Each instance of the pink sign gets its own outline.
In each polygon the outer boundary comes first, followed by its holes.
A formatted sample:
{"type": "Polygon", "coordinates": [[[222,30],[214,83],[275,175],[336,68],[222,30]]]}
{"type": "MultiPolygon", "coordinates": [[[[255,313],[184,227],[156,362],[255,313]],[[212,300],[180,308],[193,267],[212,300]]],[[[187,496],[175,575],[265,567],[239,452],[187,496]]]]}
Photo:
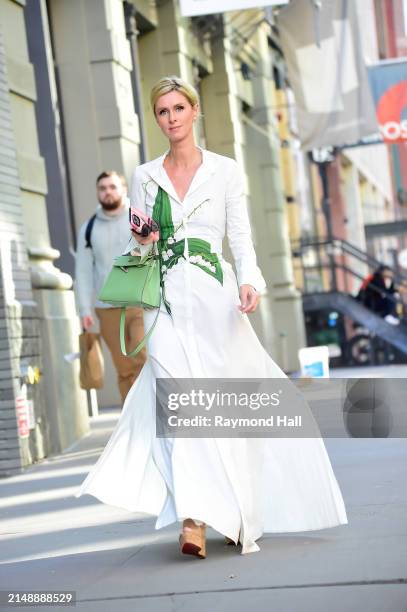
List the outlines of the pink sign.
{"type": "Polygon", "coordinates": [[[21,438],[25,438],[29,436],[30,431],[29,426],[29,408],[26,393],[23,389],[16,398],[16,409],[18,429],[19,435],[21,438]]]}

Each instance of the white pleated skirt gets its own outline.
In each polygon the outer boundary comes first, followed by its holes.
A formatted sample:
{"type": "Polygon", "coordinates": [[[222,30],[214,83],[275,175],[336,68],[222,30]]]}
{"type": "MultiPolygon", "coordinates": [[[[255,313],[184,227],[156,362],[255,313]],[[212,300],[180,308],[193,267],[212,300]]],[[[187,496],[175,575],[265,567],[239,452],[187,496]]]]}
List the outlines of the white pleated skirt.
{"type": "MultiPolygon", "coordinates": [[[[230,264],[222,260],[224,275],[223,285],[193,264],[181,261],[169,271],[166,280],[166,296],[171,305],[172,318],[166,311],[163,305],[154,331],[148,342],[148,358],[138,378],[129,392],[118,421],[105,448],[74,496],[89,494],[109,505],[156,517],[156,530],[189,517],[204,522],[220,533],[237,542],[240,534],[242,554],[259,551],[257,541],[263,533],[294,532],[324,529],[348,523],[344,501],[322,438],[157,438],[155,426],[155,400],[156,378],[287,378],[283,372],[264,349],[250,324],[249,317],[238,310],[239,296],[236,278],[230,264]]],[[[145,311],[145,330],[150,328],[157,311],[145,311]]]]}

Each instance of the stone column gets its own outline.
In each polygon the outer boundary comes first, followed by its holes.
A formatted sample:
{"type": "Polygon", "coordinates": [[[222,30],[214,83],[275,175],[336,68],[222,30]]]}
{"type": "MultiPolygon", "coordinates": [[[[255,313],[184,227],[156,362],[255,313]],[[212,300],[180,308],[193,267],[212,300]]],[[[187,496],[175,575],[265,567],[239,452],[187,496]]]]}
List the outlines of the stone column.
{"type": "Polygon", "coordinates": [[[103,169],[115,169],[122,172],[129,179],[135,166],[139,163],[139,132],[138,119],[135,113],[130,73],[132,67],[129,42],[126,38],[123,2],[119,0],[51,0],[49,4],[50,10],[50,22],[53,36],[56,65],[60,88],[62,113],[70,174],[72,196],[77,228],[93,214],[96,206],[95,179],[103,169]]]}
{"type": "MultiPolygon", "coordinates": [[[[122,0],[49,0],[50,23],[53,36],[56,67],[60,89],[60,99],[66,144],[76,235],[80,225],[94,214],[97,204],[95,185],[96,178],[102,170],[113,169],[124,173],[128,181],[139,160],[139,144],[140,140],[138,118],[135,112],[131,78],[132,65],[129,42],[126,37],[125,20],[122,0]]],[[[104,388],[97,393],[101,405],[114,405],[120,403],[115,374],[109,353],[104,346],[106,372],[104,388]]]]}
{"type": "MultiPolygon", "coordinates": [[[[168,148],[168,144],[157,125],[150,104],[149,95],[152,87],[158,79],[164,76],[177,75],[196,85],[196,69],[198,65],[206,72],[212,71],[212,62],[203,44],[199,41],[191,20],[180,16],[178,4],[170,0],[166,0],[157,4],[156,14],[158,27],[142,35],[138,38],[144,107],[144,113],[150,160],[162,154],[168,148]]],[[[196,132],[197,141],[204,146],[205,142],[200,142],[198,126],[196,132]]]]}
{"type": "Polygon", "coordinates": [[[253,78],[253,87],[254,105],[252,113],[256,123],[268,136],[268,149],[260,163],[262,199],[259,203],[262,208],[263,239],[260,241],[262,257],[268,272],[269,289],[272,299],[271,307],[277,347],[276,358],[287,371],[294,371],[299,368],[298,349],[306,345],[301,293],[294,286],[293,265],[288,226],[288,216],[282,172],[280,150],[281,144],[279,140],[276,121],[276,111],[279,101],[276,92],[273,77],[272,55],[268,43],[268,25],[264,24],[258,28],[251,41],[258,52],[258,60],[253,78]]]}

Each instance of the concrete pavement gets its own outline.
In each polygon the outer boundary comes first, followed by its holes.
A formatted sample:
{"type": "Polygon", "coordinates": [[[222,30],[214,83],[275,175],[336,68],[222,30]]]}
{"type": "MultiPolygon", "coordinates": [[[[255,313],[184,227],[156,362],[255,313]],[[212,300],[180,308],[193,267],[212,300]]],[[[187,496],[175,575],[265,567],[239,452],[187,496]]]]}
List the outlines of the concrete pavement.
{"type": "MultiPolygon", "coordinates": [[[[325,444],[345,500],[349,524],[325,530],[296,533],[267,534],[259,542],[262,551],[248,555],[239,555],[240,548],[225,545],[221,535],[208,529],[207,560],[180,555],[178,547],[178,525],[154,531],[154,520],[106,506],[89,496],[76,499],[72,495],[103,448],[119,415],[118,410],[102,410],[99,416],[92,419],[92,432],[67,452],[31,467],[23,474],[0,481],[0,589],[75,590],[77,599],[76,609],[85,612],[168,611],[172,610],[221,611],[274,610],[278,612],[337,612],[364,609],[374,612],[407,612],[407,439],[326,439],[325,444]]],[[[60,606],[35,607],[36,610],[65,609],[60,606]]]]}
{"type": "Polygon", "coordinates": [[[387,379],[396,378],[400,378],[407,379],[407,364],[390,364],[392,365],[373,366],[369,366],[334,368],[330,368],[330,377],[333,378],[389,378],[387,379]]]}

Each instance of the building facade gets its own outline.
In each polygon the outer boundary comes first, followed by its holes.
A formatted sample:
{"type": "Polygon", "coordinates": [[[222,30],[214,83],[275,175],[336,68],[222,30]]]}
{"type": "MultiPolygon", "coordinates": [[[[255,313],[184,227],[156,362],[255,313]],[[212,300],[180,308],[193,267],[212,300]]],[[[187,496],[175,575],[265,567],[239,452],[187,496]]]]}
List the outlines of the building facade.
{"type": "MultiPolygon", "coordinates": [[[[403,0],[385,0],[381,2],[375,1],[375,10],[377,33],[378,59],[383,60],[389,60],[393,58],[407,59],[407,2],[403,0]]],[[[397,207],[396,214],[396,219],[407,219],[407,142],[388,146],[392,160],[392,173],[394,201],[397,207]]],[[[406,246],[406,240],[400,237],[400,249],[406,246]]]]}
{"type": "MultiPolygon", "coordinates": [[[[309,163],[306,175],[307,193],[311,195],[311,212],[309,200],[307,206],[303,201],[298,213],[307,209],[308,214],[300,218],[292,235],[293,240],[298,239],[298,234],[319,241],[328,239],[345,240],[365,253],[389,265],[394,264],[394,255],[399,246],[398,238],[394,236],[377,235],[372,238],[368,228],[374,224],[392,222],[400,216],[400,208],[393,185],[393,179],[395,168],[392,148],[384,144],[376,144],[367,146],[357,146],[340,149],[334,152],[334,158],[327,165],[327,188],[329,195],[328,215],[324,209],[322,181],[317,164],[309,163]]],[[[378,24],[377,9],[373,0],[356,3],[359,24],[360,38],[364,59],[367,66],[378,62],[382,55],[378,41],[383,24],[378,24]]],[[[342,261],[338,256],[337,263],[346,265],[354,271],[355,275],[337,273],[337,289],[353,294],[357,293],[361,280],[368,272],[368,266],[354,258],[346,258],[342,261]]],[[[333,290],[332,279],[328,269],[320,270],[311,277],[309,290],[333,290]]],[[[318,266],[317,254],[309,255],[308,266],[318,266]]],[[[302,275],[298,272],[296,277],[299,287],[304,290],[302,275]]],[[[302,176],[297,171],[294,176],[302,176]]]]}

